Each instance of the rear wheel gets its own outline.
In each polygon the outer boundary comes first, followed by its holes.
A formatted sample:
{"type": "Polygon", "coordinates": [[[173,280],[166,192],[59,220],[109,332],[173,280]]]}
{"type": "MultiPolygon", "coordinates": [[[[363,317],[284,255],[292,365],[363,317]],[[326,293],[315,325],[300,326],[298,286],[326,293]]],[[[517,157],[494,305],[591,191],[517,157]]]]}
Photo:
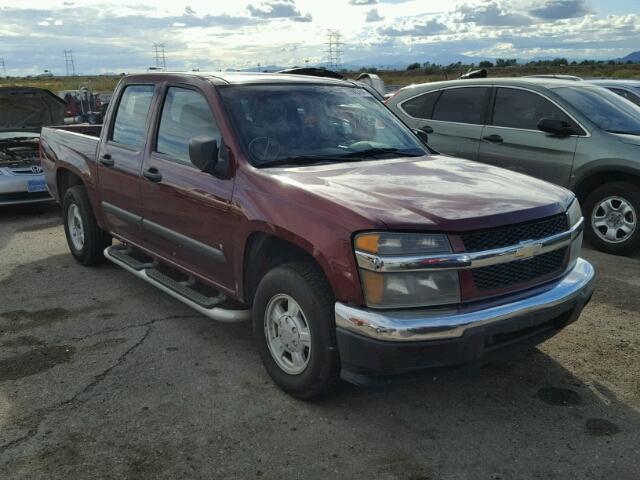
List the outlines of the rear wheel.
{"type": "Polygon", "coordinates": [[[63,220],[66,238],[71,253],[78,262],[86,266],[95,265],[104,262],[103,250],[112,243],[111,237],[98,226],[86,190],[84,186],[73,186],[66,191],[63,202],[63,220]]]}
{"type": "Polygon", "coordinates": [[[335,337],[334,300],[332,292],[320,270],[314,265],[306,263],[290,263],[275,268],[267,273],[258,286],[253,305],[253,328],[259,351],[266,369],[277,385],[292,396],[307,399],[318,396],[332,389],[337,383],[339,372],[339,360],[335,337]]]}
{"type": "Polygon", "coordinates": [[[589,240],[596,248],[611,254],[624,255],[635,251],[640,245],[640,226],[638,222],[638,214],[640,214],[640,188],[628,182],[612,182],[599,187],[588,196],[584,206],[584,215],[588,225],[586,233],[589,240]]]}

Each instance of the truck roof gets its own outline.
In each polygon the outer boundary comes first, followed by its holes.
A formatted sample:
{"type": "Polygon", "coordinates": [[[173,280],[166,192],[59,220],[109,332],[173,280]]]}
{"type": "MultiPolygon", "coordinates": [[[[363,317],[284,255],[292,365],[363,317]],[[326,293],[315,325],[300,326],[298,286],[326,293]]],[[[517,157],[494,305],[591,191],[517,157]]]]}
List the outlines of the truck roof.
{"type": "Polygon", "coordinates": [[[345,86],[354,86],[354,84],[348,81],[322,77],[293,74],[253,72],[154,72],[149,73],[130,75],[126,77],[138,81],[178,80],[182,78],[191,77],[196,77],[206,79],[217,85],[263,84],[311,84],[345,86]]]}

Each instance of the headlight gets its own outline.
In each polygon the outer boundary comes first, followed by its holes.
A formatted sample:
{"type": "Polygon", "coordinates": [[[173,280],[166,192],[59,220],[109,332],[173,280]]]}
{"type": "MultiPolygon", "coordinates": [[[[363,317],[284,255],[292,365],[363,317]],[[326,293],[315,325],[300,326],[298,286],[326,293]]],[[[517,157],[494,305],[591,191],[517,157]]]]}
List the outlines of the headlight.
{"type": "MultiPolygon", "coordinates": [[[[460,292],[458,274],[455,270],[403,272],[379,272],[366,268],[360,268],[360,276],[367,305],[372,308],[396,308],[419,307],[460,303],[460,292]]],[[[354,241],[355,251],[376,255],[383,260],[387,257],[405,257],[451,253],[451,249],[447,236],[440,234],[425,234],[377,232],[357,235],[354,241]]]]}
{"type": "MultiPolygon", "coordinates": [[[[580,204],[577,198],[575,199],[567,210],[567,217],[570,228],[573,228],[582,218],[582,213],[580,204]]],[[[580,254],[583,237],[583,233],[581,232],[573,241],[570,246],[570,251],[569,268],[572,268],[576,262],[580,254]]]]}

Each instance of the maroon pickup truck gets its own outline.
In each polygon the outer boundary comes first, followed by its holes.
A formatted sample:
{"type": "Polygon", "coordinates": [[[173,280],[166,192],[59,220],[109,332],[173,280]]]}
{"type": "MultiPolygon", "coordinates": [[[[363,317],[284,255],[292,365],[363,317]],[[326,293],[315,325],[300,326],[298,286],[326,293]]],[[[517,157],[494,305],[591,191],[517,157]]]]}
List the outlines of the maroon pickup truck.
{"type": "Polygon", "coordinates": [[[534,345],[576,320],[594,291],[594,269],[579,256],[584,222],[574,195],[563,188],[503,169],[437,154],[369,93],[354,83],[332,79],[280,74],[155,74],[125,76],[117,87],[102,127],[43,128],[41,143],[42,164],[50,193],[63,205],[64,225],[71,253],[82,265],[93,265],[106,258],[214,320],[230,322],[252,319],[255,338],[267,371],[279,386],[296,397],[309,398],[329,390],[341,378],[358,384],[385,381],[392,375],[413,375],[427,370],[485,361],[515,345],[534,345]]]}

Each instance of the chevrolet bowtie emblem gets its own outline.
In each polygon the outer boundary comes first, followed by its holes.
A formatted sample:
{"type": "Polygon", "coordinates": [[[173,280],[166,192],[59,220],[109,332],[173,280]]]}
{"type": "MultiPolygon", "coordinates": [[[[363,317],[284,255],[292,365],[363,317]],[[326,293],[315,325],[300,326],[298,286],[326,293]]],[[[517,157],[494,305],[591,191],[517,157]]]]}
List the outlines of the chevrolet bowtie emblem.
{"type": "Polygon", "coordinates": [[[530,241],[528,242],[521,242],[518,247],[516,251],[515,256],[519,258],[525,258],[532,257],[536,255],[541,251],[543,246],[542,243],[530,241]]]}

